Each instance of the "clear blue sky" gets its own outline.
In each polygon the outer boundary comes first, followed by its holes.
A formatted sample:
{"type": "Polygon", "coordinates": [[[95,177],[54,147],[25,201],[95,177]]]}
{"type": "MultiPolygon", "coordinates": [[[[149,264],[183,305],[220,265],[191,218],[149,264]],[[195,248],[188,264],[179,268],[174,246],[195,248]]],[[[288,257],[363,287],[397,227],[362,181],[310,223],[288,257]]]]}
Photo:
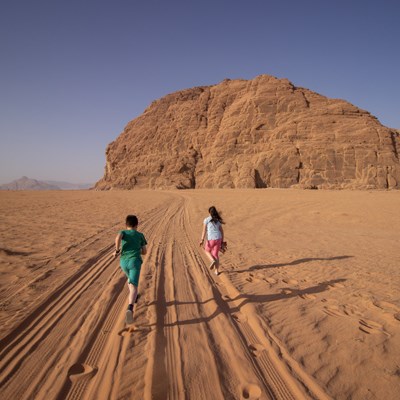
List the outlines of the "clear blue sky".
{"type": "Polygon", "coordinates": [[[330,97],[345,99],[377,116],[384,125],[400,129],[400,2],[396,0],[282,0],[278,1],[260,0],[163,0],[63,1],[59,0],[2,1],[0,14],[0,184],[26,175],[38,179],[66,180],[72,182],[94,182],[103,175],[106,145],[117,137],[129,121],[141,114],[152,101],[171,92],[195,86],[216,84],[226,78],[251,79],[260,74],[271,74],[330,97]]]}

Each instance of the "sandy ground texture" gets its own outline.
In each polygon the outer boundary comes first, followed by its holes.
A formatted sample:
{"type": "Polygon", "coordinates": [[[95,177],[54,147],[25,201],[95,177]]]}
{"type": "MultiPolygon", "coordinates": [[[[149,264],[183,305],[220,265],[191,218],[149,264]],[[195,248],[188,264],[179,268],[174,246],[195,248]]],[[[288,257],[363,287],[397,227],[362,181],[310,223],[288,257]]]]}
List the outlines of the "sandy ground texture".
{"type": "Polygon", "coordinates": [[[240,190],[68,192],[0,192],[0,339],[0,399],[121,399],[192,400],[213,399],[400,399],[400,244],[400,192],[266,190],[240,190]],[[149,244],[138,287],[141,296],[135,307],[134,324],[127,326],[124,321],[128,292],[125,278],[112,254],[114,238],[128,213],[137,214],[149,244]],[[199,246],[202,223],[211,204],[223,211],[229,251],[221,257],[223,274],[215,276],[199,246]]]}

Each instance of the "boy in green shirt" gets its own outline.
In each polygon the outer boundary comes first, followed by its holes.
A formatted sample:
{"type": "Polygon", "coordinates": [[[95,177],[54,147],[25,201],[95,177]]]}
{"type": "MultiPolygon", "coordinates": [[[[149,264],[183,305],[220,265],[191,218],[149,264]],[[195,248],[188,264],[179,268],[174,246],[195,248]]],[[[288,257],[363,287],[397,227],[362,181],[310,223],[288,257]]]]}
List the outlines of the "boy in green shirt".
{"type": "Polygon", "coordinates": [[[147,250],[146,248],[147,242],[143,234],[143,233],[137,231],[138,219],[135,215],[128,215],[126,218],[126,230],[123,230],[118,233],[115,240],[115,252],[113,253],[114,257],[121,253],[120,266],[126,275],[128,279],[129,295],[128,299],[129,303],[126,313],[126,324],[133,324],[133,306],[137,298],[138,290],[138,285],[141,267],[143,261],[141,256],[146,254],[147,250]]]}

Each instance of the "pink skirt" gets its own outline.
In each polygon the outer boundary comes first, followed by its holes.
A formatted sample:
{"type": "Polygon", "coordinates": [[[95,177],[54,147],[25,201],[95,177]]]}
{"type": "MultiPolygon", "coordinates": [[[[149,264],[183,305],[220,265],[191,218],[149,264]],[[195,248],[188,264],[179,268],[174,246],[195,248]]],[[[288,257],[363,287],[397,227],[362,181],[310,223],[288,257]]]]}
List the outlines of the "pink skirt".
{"type": "Polygon", "coordinates": [[[219,239],[215,240],[207,240],[205,244],[205,249],[206,251],[211,253],[214,258],[215,259],[219,259],[219,255],[218,254],[221,248],[222,243],[222,239],[219,239]]]}

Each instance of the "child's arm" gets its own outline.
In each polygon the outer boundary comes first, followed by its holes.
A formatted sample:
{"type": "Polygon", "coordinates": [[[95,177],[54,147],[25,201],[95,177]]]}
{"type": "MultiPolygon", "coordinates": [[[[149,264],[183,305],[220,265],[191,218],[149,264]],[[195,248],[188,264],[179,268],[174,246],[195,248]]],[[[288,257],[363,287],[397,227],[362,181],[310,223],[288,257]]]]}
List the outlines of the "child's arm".
{"type": "Polygon", "coordinates": [[[115,257],[120,253],[121,249],[121,247],[122,233],[118,233],[118,234],[115,239],[115,250],[113,254],[114,258],[115,257]]]}
{"type": "Polygon", "coordinates": [[[206,224],[203,224],[202,236],[201,237],[200,245],[201,247],[204,242],[206,231],[206,224]]]}
{"type": "Polygon", "coordinates": [[[146,255],[147,253],[147,249],[146,245],[145,245],[141,247],[141,255],[146,255]]]}

